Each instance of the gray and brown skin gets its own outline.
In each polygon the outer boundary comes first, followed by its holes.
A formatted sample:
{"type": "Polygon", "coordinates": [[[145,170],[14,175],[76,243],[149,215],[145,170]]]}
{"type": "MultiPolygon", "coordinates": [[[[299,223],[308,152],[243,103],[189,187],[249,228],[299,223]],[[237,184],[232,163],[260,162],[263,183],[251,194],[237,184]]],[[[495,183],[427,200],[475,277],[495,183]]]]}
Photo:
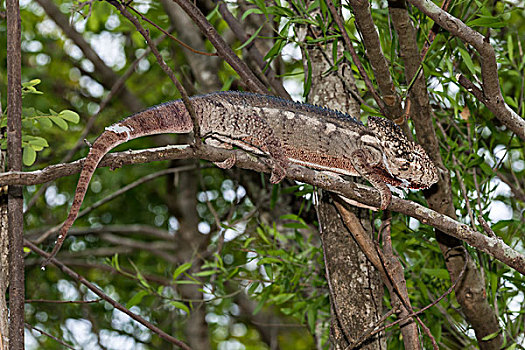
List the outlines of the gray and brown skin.
{"type": "MultiPolygon", "coordinates": [[[[206,143],[224,148],[237,147],[256,154],[269,156],[274,163],[270,181],[276,184],[286,176],[287,164],[293,163],[319,170],[338,174],[364,177],[381,193],[381,209],[387,209],[391,200],[391,193],[387,184],[415,189],[426,188],[438,181],[436,168],[420,146],[408,140],[397,125],[387,119],[374,117],[368,117],[368,127],[348,115],[321,107],[298,103],[269,96],[237,92],[220,92],[190,98],[197,115],[201,136],[206,143]]],[[[146,110],[129,117],[109,127],[94,143],[84,163],[70,212],[60,231],[52,256],[57,253],[69,229],[75,221],[91,178],[102,157],[114,147],[129,140],[144,136],[165,133],[190,133],[193,128],[193,123],[182,101],[176,100],[146,110]]],[[[224,167],[234,166],[235,159],[230,159],[218,165],[224,167]]]]}

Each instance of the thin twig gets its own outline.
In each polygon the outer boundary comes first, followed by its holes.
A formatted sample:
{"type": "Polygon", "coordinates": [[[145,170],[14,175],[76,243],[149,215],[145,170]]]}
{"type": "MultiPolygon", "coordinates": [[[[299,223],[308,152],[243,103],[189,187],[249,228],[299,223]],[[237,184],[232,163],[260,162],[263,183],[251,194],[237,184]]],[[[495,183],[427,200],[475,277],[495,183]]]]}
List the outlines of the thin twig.
{"type": "Polygon", "coordinates": [[[141,316],[134,313],[110,297],[100,289],[81,275],[72,270],[60,261],[44,251],[28,240],[24,240],[24,245],[39,255],[49,260],[63,272],[72,278],[81,283],[102,299],[110,304],[115,308],[124,313],[133,319],[160,336],[163,339],[185,350],[191,350],[188,345],[168,334],[141,316]]]}
{"type": "Polygon", "coordinates": [[[101,301],[103,299],[87,300],[58,300],[38,299],[26,299],[25,302],[28,303],[41,303],[62,304],[84,304],[97,303],[101,301]]]}
{"type": "Polygon", "coordinates": [[[375,89],[362,64],[354,48],[344,26],[342,19],[334,5],[331,0],[326,0],[329,9],[340,30],[343,37],[344,43],[346,48],[349,52],[352,57],[354,64],[355,64],[369,91],[372,95],[378,106],[380,110],[383,115],[389,115],[384,102],[379,95],[375,89]]]}
{"type": "Polygon", "coordinates": [[[66,348],[71,349],[75,350],[76,349],[72,346],[66,343],[62,340],[38,328],[37,328],[26,322],[25,321],[25,326],[30,329],[38,332],[56,341],[62,345],[63,346],[68,347],[66,348]]]}
{"type": "Polygon", "coordinates": [[[149,19],[129,4],[127,4],[127,8],[128,7],[138,15],[139,15],[141,19],[151,24],[152,25],[171,39],[178,43],[180,45],[187,49],[196,54],[207,56],[218,56],[218,54],[216,53],[212,53],[200,51],[192,48],[192,47],[178,39],[158,25],[149,19]]]}

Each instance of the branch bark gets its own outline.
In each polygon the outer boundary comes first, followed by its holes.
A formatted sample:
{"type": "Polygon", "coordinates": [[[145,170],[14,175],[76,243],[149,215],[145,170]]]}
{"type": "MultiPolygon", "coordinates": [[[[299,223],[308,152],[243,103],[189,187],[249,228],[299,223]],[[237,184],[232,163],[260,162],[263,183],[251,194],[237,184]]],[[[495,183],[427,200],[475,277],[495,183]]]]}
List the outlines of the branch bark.
{"type": "Polygon", "coordinates": [[[370,9],[371,5],[369,0],[350,0],[350,5],[353,10],[357,26],[363,37],[363,43],[366,49],[366,53],[373,71],[380,92],[389,114],[385,115],[391,119],[397,119],[401,117],[403,113],[403,109],[401,105],[401,99],[394,86],[387,61],[382,52],[379,36],[373,21],[370,9]]]}

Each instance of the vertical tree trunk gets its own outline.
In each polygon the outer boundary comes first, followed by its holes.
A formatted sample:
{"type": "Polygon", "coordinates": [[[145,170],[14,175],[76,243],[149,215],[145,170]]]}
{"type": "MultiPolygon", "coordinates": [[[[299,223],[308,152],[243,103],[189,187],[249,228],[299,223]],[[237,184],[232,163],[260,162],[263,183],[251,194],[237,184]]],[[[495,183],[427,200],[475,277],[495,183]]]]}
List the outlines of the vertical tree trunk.
{"type": "MultiPolygon", "coordinates": [[[[8,186],[8,210],[7,215],[8,219],[9,253],[9,275],[10,279],[9,288],[9,337],[10,341],[9,348],[15,350],[24,350],[24,303],[25,299],[24,280],[23,235],[23,207],[22,186],[8,186]]],[[[7,64],[8,84],[7,109],[8,113],[7,120],[7,137],[8,171],[22,171],[21,134],[21,22],[18,0],[6,0],[7,26],[7,64]]]]}
{"type": "MultiPolygon", "coordinates": [[[[9,263],[8,258],[9,250],[7,221],[8,223],[7,214],[7,186],[0,187],[0,350],[7,350],[9,342],[8,331],[8,312],[6,300],[6,294],[9,283],[9,268],[8,270],[9,263]]],[[[5,152],[0,151],[0,173],[5,171],[5,152]]],[[[0,104],[0,114],[3,112],[0,104]]]]}
{"type": "MultiPolygon", "coordinates": [[[[326,266],[327,277],[331,294],[331,342],[334,349],[344,349],[350,344],[356,341],[364,332],[370,328],[381,318],[382,306],[383,286],[378,273],[360,250],[340,218],[337,210],[328,196],[321,193],[318,208],[318,216],[326,266]]],[[[346,112],[357,117],[359,113],[359,103],[353,99],[350,90],[356,90],[353,74],[348,64],[341,63],[338,70],[327,75],[326,73],[331,67],[331,57],[327,57],[326,52],[332,52],[324,47],[309,49],[308,54],[311,60],[312,74],[312,89],[309,95],[309,102],[326,106],[346,112]]],[[[383,336],[380,334],[363,344],[362,349],[386,349],[386,343],[383,336]]],[[[364,228],[371,234],[371,225],[368,212],[355,208],[355,212],[364,228]]],[[[338,56],[342,56],[342,46],[338,45],[338,56]]]]}

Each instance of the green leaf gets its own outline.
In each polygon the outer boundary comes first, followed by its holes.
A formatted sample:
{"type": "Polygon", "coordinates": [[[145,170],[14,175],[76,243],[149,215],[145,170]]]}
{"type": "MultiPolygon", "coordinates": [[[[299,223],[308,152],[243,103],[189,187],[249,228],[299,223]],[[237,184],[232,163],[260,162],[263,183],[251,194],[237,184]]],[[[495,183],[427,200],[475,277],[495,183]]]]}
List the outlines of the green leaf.
{"type": "Polygon", "coordinates": [[[462,48],[458,48],[458,50],[463,59],[464,62],[467,67],[472,74],[475,74],[475,67],[470,55],[466,50],[462,48]]]}
{"type": "Polygon", "coordinates": [[[445,269],[430,269],[424,268],[420,271],[431,276],[446,280],[449,279],[449,274],[447,270],[445,269]]]}
{"type": "Polygon", "coordinates": [[[271,244],[266,235],[263,229],[259,227],[257,227],[256,231],[259,236],[265,243],[269,245],[271,244]]]}
{"type": "Polygon", "coordinates": [[[53,125],[50,119],[46,117],[42,118],[38,118],[37,121],[45,128],[49,128],[53,125]]]}
{"type": "Polygon", "coordinates": [[[58,115],[59,117],[68,121],[72,123],[76,124],[78,123],[80,119],[79,115],[75,112],[70,110],[62,110],[58,115]]]}
{"type": "Polygon", "coordinates": [[[313,334],[315,334],[315,330],[316,314],[317,314],[315,308],[309,308],[307,312],[307,318],[308,324],[310,331],[313,334]]]}
{"type": "Polygon", "coordinates": [[[178,309],[182,310],[188,314],[188,315],[190,314],[190,310],[189,309],[184,303],[177,301],[171,301],[168,303],[178,309]]]}
{"type": "Polygon", "coordinates": [[[193,264],[188,262],[181,265],[174,271],[173,276],[173,280],[176,280],[180,274],[181,274],[186,271],[190,268],[191,268],[192,265],[193,264]]]}
{"type": "Polygon", "coordinates": [[[507,47],[510,61],[513,61],[514,59],[514,52],[513,54],[514,49],[514,45],[512,35],[512,33],[508,35],[507,40],[507,47]]]}
{"type": "Polygon", "coordinates": [[[497,337],[501,331],[502,330],[498,330],[498,331],[488,335],[482,338],[482,341],[487,341],[493,339],[497,337]]]}
{"type": "Polygon", "coordinates": [[[49,147],[47,140],[41,137],[35,136],[27,136],[27,140],[26,140],[29,144],[33,146],[44,147],[49,147]]]}
{"type": "Polygon", "coordinates": [[[497,17],[487,17],[483,16],[475,19],[466,23],[468,26],[472,27],[477,26],[495,28],[501,28],[505,26],[506,25],[504,21],[501,21],[501,19],[497,17]]]}
{"type": "Polygon", "coordinates": [[[277,305],[282,304],[289,300],[295,296],[295,293],[282,293],[284,294],[280,294],[272,298],[272,299],[277,305]]]}
{"type": "Polygon", "coordinates": [[[128,308],[128,309],[134,306],[139,304],[142,300],[144,296],[148,295],[148,292],[144,290],[141,290],[141,291],[135,294],[126,304],[126,308],[128,308]]]}
{"type": "Polygon", "coordinates": [[[37,85],[41,83],[41,80],[39,79],[34,79],[32,80],[27,82],[23,82],[22,85],[22,87],[32,87],[37,85]]]}
{"type": "Polygon", "coordinates": [[[203,277],[213,275],[219,272],[218,270],[206,270],[208,271],[204,271],[198,272],[193,274],[193,276],[198,277],[203,277]]]}
{"type": "Polygon", "coordinates": [[[259,260],[257,263],[258,266],[265,264],[273,263],[277,263],[281,264],[283,262],[280,259],[272,257],[266,257],[264,258],[259,260]]]}
{"type": "Polygon", "coordinates": [[[59,117],[51,116],[49,116],[49,120],[50,118],[55,124],[61,128],[61,129],[66,130],[68,129],[68,125],[66,121],[63,119],[59,117]]]}
{"type": "Polygon", "coordinates": [[[258,8],[252,8],[243,13],[243,14],[241,18],[242,21],[244,21],[246,17],[253,13],[256,14],[263,14],[263,11],[258,8]]]}
{"type": "Polygon", "coordinates": [[[266,27],[266,22],[264,22],[255,32],[249,39],[236,49],[239,50],[240,50],[247,46],[257,37],[259,33],[263,28],[265,25],[266,27]]]}
{"type": "Polygon", "coordinates": [[[23,148],[23,164],[27,166],[30,166],[35,162],[36,158],[36,151],[29,145],[23,148]]]}

